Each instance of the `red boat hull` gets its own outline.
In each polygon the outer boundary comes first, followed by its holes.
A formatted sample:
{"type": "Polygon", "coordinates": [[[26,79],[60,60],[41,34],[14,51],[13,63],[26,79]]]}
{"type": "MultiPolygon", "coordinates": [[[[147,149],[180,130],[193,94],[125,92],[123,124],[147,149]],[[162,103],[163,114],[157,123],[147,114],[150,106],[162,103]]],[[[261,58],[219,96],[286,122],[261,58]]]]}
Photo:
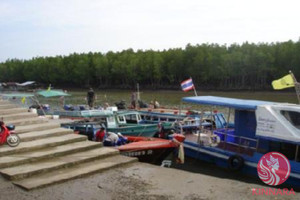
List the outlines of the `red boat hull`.
{"type": "Polygon", "coordinates": [[[136,136],[126,136],[129,142],[129,143],[118,147],[118,148],[122,155],[130,156],[131,157],[136,157],[142,162],[146,162],[150,163],[159,164],[176,149],[179,147],[179,142],[173,141],[174,140],[169,140],[157,138],[140,137],[136,136]]]}

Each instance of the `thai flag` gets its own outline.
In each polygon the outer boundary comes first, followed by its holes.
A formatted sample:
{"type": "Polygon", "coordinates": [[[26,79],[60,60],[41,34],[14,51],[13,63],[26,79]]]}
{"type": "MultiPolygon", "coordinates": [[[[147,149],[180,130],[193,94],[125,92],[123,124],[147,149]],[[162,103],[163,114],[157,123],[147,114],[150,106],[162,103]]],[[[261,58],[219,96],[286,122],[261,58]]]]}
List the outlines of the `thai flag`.
{"type": "Polygon", "coordinates": [[[182,82],[181,83],[181,87],[184,92],[194,89],[194,87],[193,83],[192,78],[190,78],[182,82]]]}

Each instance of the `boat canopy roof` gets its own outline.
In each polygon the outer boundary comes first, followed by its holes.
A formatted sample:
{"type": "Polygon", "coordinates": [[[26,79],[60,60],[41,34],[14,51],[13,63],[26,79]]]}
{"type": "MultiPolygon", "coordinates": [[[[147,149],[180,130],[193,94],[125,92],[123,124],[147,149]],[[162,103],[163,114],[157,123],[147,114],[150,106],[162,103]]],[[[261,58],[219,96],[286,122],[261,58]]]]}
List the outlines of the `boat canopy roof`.
{"type": "Polygon", "coordinates": [[[64,92],[61,90],[43,90],[39,91],[36,93],[42,96],[47,98],[50,97],[66,96],[70,96],[69,94],[64,92]]]}
{"type": "Polygon", "coordinates": [[[0,95],[1,96],[8,98],[17,98],[30,97],[34,97],[34,94],[28,93],[11,93],[7,94],[4,94],[0,95]]]}
{"type": "Polygon", "coordinates": [[[126,115],[139,114],[139,112],[132,110],[124,110],[120,111],[117,111],[117,114],[120,115],[126,115]]]}
{"type": "Polygon", "coordinates": [[[256,110],[257,108],[257,106],[264,105],[273,105],[277,103],[273,102],[256,100],[248,100],[232,98],[223,97],[211,96],[194,96],[192,97],[183,97],[182,100],[184,102],[199,104],[210,105],[223,106],[241,110],[256,110]]]}

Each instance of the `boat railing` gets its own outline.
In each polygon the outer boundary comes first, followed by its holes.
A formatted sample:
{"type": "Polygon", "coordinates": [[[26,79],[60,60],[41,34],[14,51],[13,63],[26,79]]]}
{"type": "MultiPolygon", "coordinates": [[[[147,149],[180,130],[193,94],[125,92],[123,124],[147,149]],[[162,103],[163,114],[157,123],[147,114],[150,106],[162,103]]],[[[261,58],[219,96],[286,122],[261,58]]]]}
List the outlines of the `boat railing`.
{"type": "Polygon", "coordinates": [[[250,138],[242,136],[232,135],[234,134],[229,134],[225,131],[226,132],[218,131],[213,132],[218,134],[217,135],[220,137],[220,141],[226,144],[234,145],[235,146],[239,148],[240,151],[242,148],[246,149],[257,150],[257,139],[250,138]]]}

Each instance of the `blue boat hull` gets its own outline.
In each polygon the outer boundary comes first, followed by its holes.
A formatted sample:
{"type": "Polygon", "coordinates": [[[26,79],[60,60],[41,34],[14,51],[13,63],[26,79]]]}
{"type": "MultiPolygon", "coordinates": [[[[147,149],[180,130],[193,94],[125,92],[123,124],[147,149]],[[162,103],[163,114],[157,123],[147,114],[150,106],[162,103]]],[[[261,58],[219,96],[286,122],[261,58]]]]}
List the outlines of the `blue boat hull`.
{"type": "MultiPolygon", "coordinates": [[[[238,154],[234,152],[226,151],[217,147],[209,147],[201,146],[194,142],[184,141],[184,145],[185,155],[192,158],[197,159],[216,164],[217,166],[228,169],[229,164],[228,163],[228,159],[233,156],[238,154]]],[[[237,155],[241,156],[244,160],[244,164],[240,171],[245,174],[259,179],[257,172],[257,164],[260,158],[264,155],[256,152],[251,156],[240,154],[237,155]]],[[[290,161],[291,165],[291,172],[290,176],[284,185],[293,187],[295,189],[300,189],[300,181],[299,164],[290,161]]]]}

